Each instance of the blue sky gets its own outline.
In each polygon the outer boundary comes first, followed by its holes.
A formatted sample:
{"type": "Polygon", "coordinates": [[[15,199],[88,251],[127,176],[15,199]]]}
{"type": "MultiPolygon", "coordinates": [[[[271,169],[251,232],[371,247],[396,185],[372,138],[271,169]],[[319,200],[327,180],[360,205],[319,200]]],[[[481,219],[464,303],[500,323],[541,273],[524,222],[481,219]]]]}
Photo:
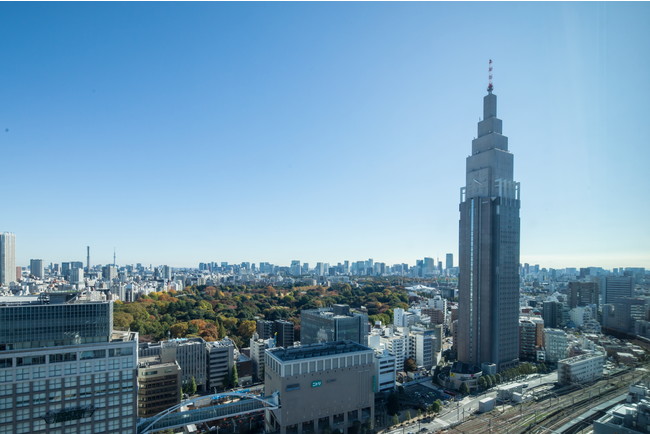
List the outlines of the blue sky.
{"type": "Polygon", "coordinates": [[[396,263],[457,251],[459,194],[486,87],[488,58],[494,60],[494,85],[522,192],[521,261],[550,266],[650,266],[649,191],[650,5],[646,3],[70,3],[1,3],[0,8],[0,191],[3,198],[0,230],[16,232],[17,262],[23,266],[36,257],[49,261],[84,260],[86,244],[91,246],[92,263],[110,263],[115,246],[119,262],[195,266],[200,261],[266,261],[286,265],[293,259],[312,262],[368,259],[396,263]]]}

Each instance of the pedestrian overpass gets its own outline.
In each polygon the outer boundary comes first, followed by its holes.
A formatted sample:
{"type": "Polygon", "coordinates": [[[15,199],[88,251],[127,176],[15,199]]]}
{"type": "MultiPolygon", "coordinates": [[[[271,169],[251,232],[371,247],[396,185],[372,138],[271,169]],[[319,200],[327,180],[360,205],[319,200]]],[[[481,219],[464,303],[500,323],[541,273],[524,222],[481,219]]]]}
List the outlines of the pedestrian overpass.
{"type": "Polygon", "coordinates": [[[197,424],[210,421],[275,409],[279,408],[278,392],[268,397],[262,397],[248,393],[236,392],[227,392],[203,396],[185,401],[164,411],[153,417],[139,420],[137,427],[137,434],[143,434],[152,433],[163,430],[177,428],[192,424],[197,424]],[[215,401],[230,398],[239,398],[238,401],[215,405],[215,401]],[[185,410],[181,408],[195,407],[185,410]]]}

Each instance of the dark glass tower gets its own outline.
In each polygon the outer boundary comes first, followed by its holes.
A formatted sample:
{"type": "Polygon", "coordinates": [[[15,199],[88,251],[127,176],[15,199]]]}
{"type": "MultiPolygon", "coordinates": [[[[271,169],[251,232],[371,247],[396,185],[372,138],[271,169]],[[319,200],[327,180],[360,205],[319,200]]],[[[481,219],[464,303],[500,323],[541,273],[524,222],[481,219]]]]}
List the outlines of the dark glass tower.
{"type": "Polygon", "coordinates": [[[513,180],[513,155],[508,150],[508,138],[502,134],[502,121],[497,118],[497,98],[490,86],[483,102],[483,120],[478,123],[478,137],[472,141],[472,154],[466,159],[466,186],[461,189],[459,236],[459,284],[458,361],[480,367],[484,364],[495,364],[498,371],[506,369],[518,362],[519,346],[518,337],[520,224],[519,211],[520,205],[519,184],[513,180]]]}

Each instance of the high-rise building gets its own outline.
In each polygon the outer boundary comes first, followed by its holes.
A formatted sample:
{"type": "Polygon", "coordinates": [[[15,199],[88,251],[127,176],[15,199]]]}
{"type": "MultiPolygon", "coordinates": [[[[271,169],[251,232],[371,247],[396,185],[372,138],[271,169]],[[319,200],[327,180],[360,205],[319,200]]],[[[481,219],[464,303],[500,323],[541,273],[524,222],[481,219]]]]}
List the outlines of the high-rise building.
{"type": "Polygon", "coordinates": [[[513,154],[508,151],[508,138],[502,134],[502,121],[497,118],[497,98],[490,85],[483,101],[483,119],[478,124],[478,137],[472,141],[472,154],[466,159],[466,186],[461,189],[459,236],[459,287],[458,360],[463,363],[480,367],[484,364],[495,364],[499,371],[518,364],[519,276],[520,221],[519,214],[520,205],[519,184],[513,180],[513,154]]]}
{"type": "Polygon", "coordinates": [[[350,340],[367,346],[369,327],[367,312],[352,311],[348,305],[336,304],[329,308],[325,308],[301,311],[301,342],[303,345],[321,342],[329,342],[343,340],[350,340]]]}
{"type": "Polygon", "coordinates": [[[214,342],[207,342],[206,346],[207,352],[208,386],[208,390],[213,391],[217,389],[221,390],[227,386],[228,380],[235,362],[234,357],[235,344],[228,338],[224,338],[223,340],[214,342]]]}
{"type": "Polygon", "coordinates": [[[545,327],[552,328],[556,328],[560,327],[563,323],[563,304],[558,301],[544,301],[542,307],[542,314],[545,327]]]}
{"type": "Polygon", "coordinates": [[[0,285],[8,285],[17,280],[15,260],[15,234],[9,232],[0,233],[0,285]]]}
{"type": "Polygon", "coordinates": [[[135,433],[136,412],[137,333],[113,331],[113,302],[83,300],[78,294],[54,294],[26,297],[4,297],[0,312],[0,372],[0,433],[28,433],[87,433],[96,432],[135,433]]]}
{"type": "Polygon", "coordinates": [[[268,320],[257,320],[256,325],[257,323],[256,330],[260,339],[265,340],[271,338],[275,339],[275,345],[281,347],[289,347],[293,346],[294,340],[294,326],[292,322],[281,320],[270,321],[268,320]]]}
{"type": "Polygon", "coordinates": [[[30,273],[34,278],[43,279],[44,277],[44,267],[43,260],[41,259],[31,259],[30,262],[30,273]]]}
{"type": "Polygon", "coordinates": [[[604,298],[603,304],[618,304],[623,298],[632,297],[634,285],[633,278],[629,276],[621,276],[619,277],[606,277],[604,280],[604,286],[603,290],[604,298]]]}
{"type": "Polygon", "coordinates": [[[447,253],[446,256],[446,262],[445,267],[448,271],[449,270],[452,268],[453,268],[453,254],[451,253],[447,253]]]}
{"type": "Polygon", "coordinates": [[[599,305],[599,290],[597,282],[582,282],[574,281],[569,283],[569,297],[568,302],[569,308],[574,308],[580,306],[586,306],[594,304],[599,305]]]}

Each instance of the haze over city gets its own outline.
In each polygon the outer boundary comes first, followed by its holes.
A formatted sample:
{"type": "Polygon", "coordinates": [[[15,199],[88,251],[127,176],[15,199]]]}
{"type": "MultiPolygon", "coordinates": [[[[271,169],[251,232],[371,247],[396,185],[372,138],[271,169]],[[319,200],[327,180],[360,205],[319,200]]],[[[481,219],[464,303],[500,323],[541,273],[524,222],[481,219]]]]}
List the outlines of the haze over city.
{"type": "Polygon", "coordinates": [[[650,9],[648,4],[577,3],[494,3],[109,4],[0,4],[0,33],[4,67],[0,69],[0,191],[6,199],[0,230],[16,233],[16,264],[26,266],[34,256],[52,262],[83,260],[90,244],[94,263],[111,263],[115,247],[119,264],[140,262],[194,267],[201,261],[333,262],[373,258],[390,264],[458,252],[459,192],[486,89],[488,59],[494,59],[494,93],[499,96],[499,114],[515,160],[515,179],[521,183],[521,261],[553,267],[650,267],[646,165],[650,157],[647,135],[650,56],[650,9]]]}

